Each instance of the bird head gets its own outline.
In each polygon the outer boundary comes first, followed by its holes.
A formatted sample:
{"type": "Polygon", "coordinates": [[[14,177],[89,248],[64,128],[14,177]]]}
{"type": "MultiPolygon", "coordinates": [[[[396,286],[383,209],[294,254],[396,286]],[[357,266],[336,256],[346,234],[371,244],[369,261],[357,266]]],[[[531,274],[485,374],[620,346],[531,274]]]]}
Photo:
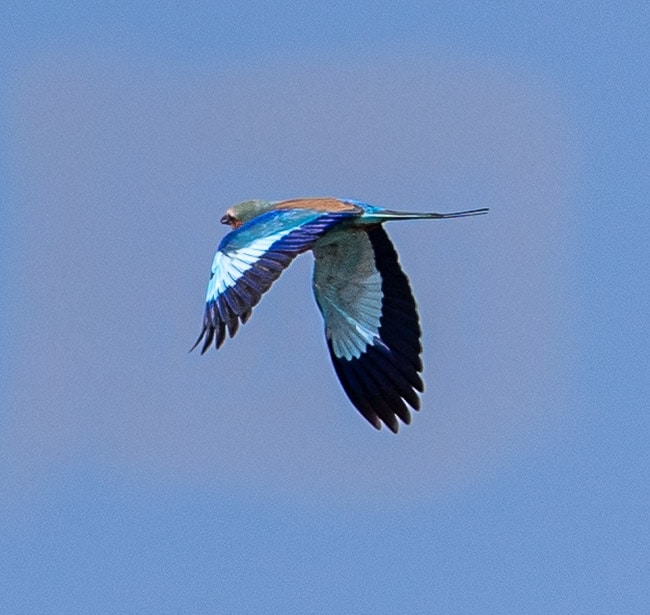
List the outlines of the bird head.
{"type": "Polygon", "coordinates": [[[219,222],[229,225],[234,229],[238,228],[244,223],[271,209],[275,206],[276,202],[272,201],[267,201],[266,200],[250,200],[241,202],[229,208],[219,222]]]}

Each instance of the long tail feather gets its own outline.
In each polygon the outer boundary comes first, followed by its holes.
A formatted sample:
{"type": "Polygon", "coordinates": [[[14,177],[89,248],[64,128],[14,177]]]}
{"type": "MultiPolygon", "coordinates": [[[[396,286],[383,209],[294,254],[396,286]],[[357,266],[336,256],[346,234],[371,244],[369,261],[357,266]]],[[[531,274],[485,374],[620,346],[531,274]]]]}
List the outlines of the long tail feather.
{"type": "Polygon", "coordinates": [[[482,208],[478,209],[447,213],[429,213],[407,212],[401,212],[389,210],[385,210],[371,213],[366,217],[378,218],[384,220],[413,219],[447,219],[465,217],[487,214],[490,208],[482,208]]]}

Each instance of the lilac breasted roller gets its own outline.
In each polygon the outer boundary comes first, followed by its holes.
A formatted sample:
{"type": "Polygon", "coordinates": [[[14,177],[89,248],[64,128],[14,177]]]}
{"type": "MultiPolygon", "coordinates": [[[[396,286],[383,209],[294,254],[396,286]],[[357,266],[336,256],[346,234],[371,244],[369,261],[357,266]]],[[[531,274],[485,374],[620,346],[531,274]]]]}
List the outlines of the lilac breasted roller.
{"type": "Polygon", "coordinates": [[[451,213],[406,213],[388,210],[356,200],[320,197],[279,201],[249,200],[230,207],[220,221],[233,229],[221,241],[213,260],[201,333],[192,350],[203,340],[202,354],[213,344],[219,349],[228,335],[233,337],[241,324],[248,320],[254,307],[276,279],[298,254],[312,249],[315,260],[312,284],[317,304],[324,319],[326,341],[335,371],[348,397],[361,414],[378,430],[383,423],[396,434],[398,430],[397,417],[409,425],[411,416],[406,404],[416,411],[421,407],[418,393],[423,391],[419,316],[408,279],[400,266],[397,254],[382,224],[391,220],[444,219],[487,214],[488,208],[451,213]]]}

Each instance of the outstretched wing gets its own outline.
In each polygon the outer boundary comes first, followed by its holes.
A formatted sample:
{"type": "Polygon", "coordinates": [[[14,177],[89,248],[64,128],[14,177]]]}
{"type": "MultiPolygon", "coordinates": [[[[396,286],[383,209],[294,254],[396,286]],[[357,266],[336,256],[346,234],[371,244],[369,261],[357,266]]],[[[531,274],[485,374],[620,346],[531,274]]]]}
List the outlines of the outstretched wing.
{"type": "Polygon", "coordinates": [[[270,211],[257,217],[226,235],[219,246],[213,261],[210,280],[208,284],[202,330],[192,350],[203,340],[202,353],[206,351],[214,341],[217,349],[223,344],[227,330],[231,338],[237,332],[240,322],[245,323],[251,315],[252,309],[283,271],[297,255],[309,249],[320,236],[342,220],[351,216],[350,212],[327,213],[305,209],[285,209],[270,211]]]}
{"type": "Polygon", "coordinates": [[[405,403],[417,411],[420,406],[419,392],[423,392],[420,336],[421,334],[416,306],[407,277],[401,269],[396,252],[384,229],[380,225],[368,227],[348,227],[340,230],[334,229],[314,245],[315,264],[313,286],[317,302],[325,321],[325,332],[331,359],[340,382],[351,401],[366,419],[379,430],[382,421],[394,432],[398,431],[397,416],[406,424],[410,423],[410,413],[405,403]]]}

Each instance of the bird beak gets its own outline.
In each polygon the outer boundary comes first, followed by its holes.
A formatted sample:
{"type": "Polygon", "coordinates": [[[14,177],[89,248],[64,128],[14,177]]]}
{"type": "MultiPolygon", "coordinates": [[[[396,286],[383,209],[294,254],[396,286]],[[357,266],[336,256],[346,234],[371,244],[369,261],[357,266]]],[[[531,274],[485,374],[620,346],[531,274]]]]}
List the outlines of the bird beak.
{"type": "Polygon", "coordinates": [[[221,225],[222,224],[226,224],[226,225],[230,224],[230,220],[228,214],[224,214],[220,220],[221,225]]]}

